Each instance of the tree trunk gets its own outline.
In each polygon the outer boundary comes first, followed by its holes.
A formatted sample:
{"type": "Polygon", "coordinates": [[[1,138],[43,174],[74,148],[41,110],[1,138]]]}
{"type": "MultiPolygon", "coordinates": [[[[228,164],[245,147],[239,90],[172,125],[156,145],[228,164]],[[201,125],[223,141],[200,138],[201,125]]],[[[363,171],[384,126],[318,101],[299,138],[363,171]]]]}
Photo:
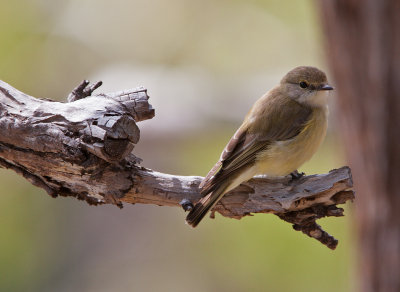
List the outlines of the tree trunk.
{"type": "Polygon", "coordinates": [[[358,249],[359,291],[366,292],[400,292],[400,195],[398,190],[397,181],[400,177],[400,6],[400,0],[325,0],[320,2],[321,13],[329,63],[335,78],[342,131],[344,135],[347,154],[354,175],[356,191],[359,195],[356,204],[356,213],[358,233],[358,249]]]}

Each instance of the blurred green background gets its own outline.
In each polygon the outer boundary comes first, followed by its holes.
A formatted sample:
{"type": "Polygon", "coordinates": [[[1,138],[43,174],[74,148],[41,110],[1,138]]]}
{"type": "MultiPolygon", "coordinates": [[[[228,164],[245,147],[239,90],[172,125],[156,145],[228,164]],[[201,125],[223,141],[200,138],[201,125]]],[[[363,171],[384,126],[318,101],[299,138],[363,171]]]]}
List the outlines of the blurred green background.
{"type": "MultiPolygon", "coordinates": [[[[284,73],[299,65],[315,65],[329,72],[324,62],[323,37],[313,1],[243,0],[220,1],[168,0],[141,0],[129,1],[81,0],[61,1],[39,0],[0,0],[0,79],[33,96],[64,100],[70,90],[83,79],[102,80],[104,84],[100,91],[115,91],[143,85],[148,88],[151,102],[156,109],[156,118],[138,124],[142,130],[141,140],[134,152],[144,160],[143,165],[163,172],[185,175],[205,175],[218,158],[221,151],[255,100],[280,80],[284,73]]],[[[237,220],[217,216],[215,220],[207,219],[195,230],[184,224],[185,213],[177,208],[137,205],[127,205],[121,210],[113,206],[91,207],[84,203],[70,198],[53,199],[9,170],[0,170],[0,291],[308,291],[352,291],[354,239],[352,235],[351,212],[346,205],[346,217],[319,220],[323,226],[340,240],[337,250],[333,251],[298,232],[293,231],[291,226],[272,215],[264,214],[237,220]]],[[[301,169],[307,173],[322,173],[345,164],[339,139],[335,132],[335,106],[332,100],[329,134],[319,152],[301,169]]]]}

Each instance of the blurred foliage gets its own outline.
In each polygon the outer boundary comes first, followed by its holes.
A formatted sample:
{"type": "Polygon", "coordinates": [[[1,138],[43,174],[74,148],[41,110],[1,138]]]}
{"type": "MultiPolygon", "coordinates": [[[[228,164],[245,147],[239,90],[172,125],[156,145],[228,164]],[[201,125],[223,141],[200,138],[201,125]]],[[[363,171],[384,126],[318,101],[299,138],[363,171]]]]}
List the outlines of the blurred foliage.
{"type": "MultiPolygon", "coordinates": [[[[115,90],[124,90],[116,77],[138,67],[134,76],[145,74],[152,76],[147,85],[158,115],[144,124],[140,144],[133,150],[144,160],[143,165],[161,171],[185,175],[206,175],[247,110],[260,92],[265,91],[291,67],[306,64],[323,66],[319,27],[312,1],[221,0],[217,1],[158,0],[114,1],[74,0],[66,1],[34,0],[1,0],[0,35],[0,78],[22,91],[35,96],[63,99],[80,80],[96,76],[106,82],[113,79],[115,90]],[[163,130],[173,119],[187,123],[188,119],[200,121],[189,130],[176,124],[168,131],[163,130]],[[194,67],[208,77],[195,86],[198,75],[191,74],[194,67]],[[182,108],[177,111],[176,104],[195,108],[187,114],[182,108]],[[124,64],[125,71],[114,71],[109,68],[124,64]],[[221,113],[231,113],[234,119],[225,119],[221,113]],[[161,95],[169,86],[170,95],[161,95]],[[179,91],[185,85],[187,90],[179,91]]],[[[219,216],[214,220],[206,219],[196,231],[189,228],[183,222],[185,214],[180,209],[151,206],[126,206],[122,211],[112,206],[91,207],[79,201],[68,198],[52,199],[9,170],[1,170],[0,175],[0,291],[273,291],[351,291],[353,240],[348,207],[345,218],[323,219],[320,223],[341,241],[335,252],[298,232],[272,215],[258,215],[237,221],[219,216]]],[[[329,138],[313,159],[301,169],[307,173],[325,172],[344,163],[337,138],[332,130],[329,138]]],[[[128,87],[136,87],[139,79],[128,77],[128,87]]]]}

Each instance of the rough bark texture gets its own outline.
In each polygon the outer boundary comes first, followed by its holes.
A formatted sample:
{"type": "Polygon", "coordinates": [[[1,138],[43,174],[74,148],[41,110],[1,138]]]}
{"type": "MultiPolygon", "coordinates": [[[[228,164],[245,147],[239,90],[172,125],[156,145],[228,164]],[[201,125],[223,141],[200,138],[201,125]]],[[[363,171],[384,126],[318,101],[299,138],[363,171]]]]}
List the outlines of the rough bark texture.
{"type": "Polygon", "coordinates": [[[366,292],[400,292],[400,197],[397,181],[400,176],[400,19],[400,0],[363,0],[326,0],[320,2],[322,20],[325,32],[327,49],[330,65],[336,81],[340,118],[349,160],[354,173],[357,191],[360,196],[356,206],[356,213],[358,229],[359,275],[359,291],[366,292]]]}
{"type": "MultiPolygon", "coordinates": [[[[202,177],[168,175],[150,170],[139,166],[140,159],[130,153],[139,140],[140,132],[135,122],[154,117],[154,110],[148,102],[147,92],[143,87],[122,92],[89,96],[101,83],[91,85],[85,80],[68,96],[69,104],[34,98],[22,93],[0,80],[0,166],[12,169],[26,178],[35,185],[44,189],[52,196],[73,196],[93,204],[111,203],[122,207],[122,203],[138,203],[168,206],[179,206],[182,200],[195,203],[200,197],[198,189],[202,177]]],[[[343,216],[343,210],[335,206],[353,198],[351,171],[347,166],[327,174],[307,176],[294,180],[289,177],[277,179],[255,178],[243,184],[224,197],[213,209],[224,216],[239,219],[252,213],[274,213],[284,220],[294,224],[294,228],[318,240],[334,250],[338,241],[322,230],[315,220],[327,216],[343,216]]]]}

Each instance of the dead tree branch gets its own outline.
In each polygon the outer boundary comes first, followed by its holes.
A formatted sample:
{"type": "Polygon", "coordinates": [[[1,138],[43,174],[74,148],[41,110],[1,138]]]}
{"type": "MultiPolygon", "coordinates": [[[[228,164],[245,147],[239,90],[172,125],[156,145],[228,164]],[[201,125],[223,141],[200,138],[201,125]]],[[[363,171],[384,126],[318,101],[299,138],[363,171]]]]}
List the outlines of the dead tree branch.
{"type": "MultiPolygon", "coordinates": [[[[154,110],[149,103],[146,89],[138,88],[115,93],[90,95],[101,83],[91,85],[86,81],[82,82],[68,97],[69,104],[31,97],[0,81],[0,166],[11,169],[23,176],[33,184],[45,190],[51,196],[72,196],[94,205],[108,203],[115,204],[121,207],[123,202],[128,203],[156,204],[162,206],[179,206],[183,198],[195,203],[200,197],[198,186],[202,177],[170,175],[156,172],[139,166],[140,159],[133,155],[132,151],[140,136],[140,130],[135,123],[154,117],[154,110]]],[[[322,230],[315,220],[327,216],[343,216],[343,209],[335,207],[354,198],[350,168],[344,167],[326,174],[307,176],[294,181],[287,177],[279,179],[272,179],[257,177],[243,184],[225,196],[212,211],[220,213],[224,216],[239,219],[253,213],[272,213],[293,224],[294,228],[318,240],[334,250],[338,241],[322,230]]]]}

